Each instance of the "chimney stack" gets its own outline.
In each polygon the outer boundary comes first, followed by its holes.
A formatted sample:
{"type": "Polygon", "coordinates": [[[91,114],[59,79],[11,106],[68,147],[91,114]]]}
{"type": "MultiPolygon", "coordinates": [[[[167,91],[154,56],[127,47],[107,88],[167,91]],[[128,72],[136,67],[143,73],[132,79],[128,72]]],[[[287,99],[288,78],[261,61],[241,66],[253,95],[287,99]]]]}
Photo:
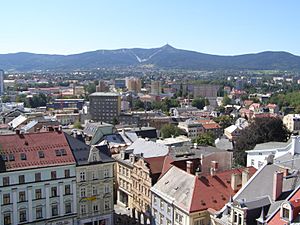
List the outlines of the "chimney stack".
{"type": "Polygon", "coordinates": [[[238,191],[239,187],[238,189],[238,186],[241,185],[242,181],[241,175],[236,173],[233,173],[231,176],[231,187],[233,191],[238,191]]]}
{"type": "Polygon", "coordinates": [[[273,183],[273,200],[276,201],[281,194],[282,193],[283,185],[283,177],[284,173],[280,171],[276,171],[274,174],[273,183]]]}
{"type": "Polygon", "coordinates": [[[300,136],[293,135],[291,136],[292,142],[290,151],[292,155],[295,155],[296,153],[300,153],[300,145],[299,138],[300,136]]]}
{"type": "Polygon", "coordinates": [[[218,170],[218,161],[211,161],[211,166],[210,170],[211,176],[215,176],[215,175],[218,170]]]}
{"type": "Polygon", "coordinates": [[[250,177],[249,171],[247,167],[246,170],[245,168],[242,172],[242,186],[244,186],[248,181],[250,177]]]}
{"type": "Polygon", "coordinates": [[[193,174],[193,162],[191,161],[186,161],[186,169],[187,173],[192,174],[193,174]]]}

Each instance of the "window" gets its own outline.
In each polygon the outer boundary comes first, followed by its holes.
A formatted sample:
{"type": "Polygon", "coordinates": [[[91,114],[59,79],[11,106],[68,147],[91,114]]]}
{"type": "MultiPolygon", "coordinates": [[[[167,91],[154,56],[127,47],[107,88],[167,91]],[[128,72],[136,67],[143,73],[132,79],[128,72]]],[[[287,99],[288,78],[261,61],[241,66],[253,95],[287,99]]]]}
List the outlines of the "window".
{"type": "Polygon", "coordinates": [[[9,213],[4,213],[3,219],[4,223],[4,225],[11,225],[12,224],[11,221],[11,214],[9,213]]]}
{"type": "Polygon", "coordinates": [[[26,210],[20,210],[19,213],[19,221],[21,222],[25,222],[27,220],[26,217],[26,210]]]}
{"type": "Polygon", "coordinates": [[[37,207],[36,210],[36,219],[40,219],[43,218],[42,207],[37,207]]]}
{"type": "Polygon", "coordinates": [[[70,176],[70,170],[68,169],[66,170],[64,170],[64,172],[65,178],[69,178],[70,176]]]}
{"type": "Polygon", "coordinates": [[[9,177],[3,177],[3,186],[7,186],[11,183],[9,181],[9,177]]]}
{"type": "Polygon", "coordinates": [[[97,195],[97,188],[98,187],[94,186],[92,188],[92,195],[95,196],[97,195]]]}
{"type": "Polygon", "coordinates": [[[92,173],[92,179],[95,180],[97,179],[97,173],[93,172],[92,173]]]}
{"type": "Polygon", "coordinates": [[[51,208],[52,216],[57,216],[58,214],[58,207],[55,203],[54,206],[53,204],[51,208]]]}
{"type": "Polygon", "coordinates": [[[25,153],[21,153],[20,156],[21,161],[22,160],[26,160],[26,154],[25,153]]]}
{"type": "Polygon", "coordinates": [[[171,207],[169,203],[167,206],[167,212],[170,216],[171,212],[171,207]]]}
{"type": "Polygon", "coordinates": [[[194,220],[194,225],[204,225],[204,219],[200,219],[195,221],[194,220]]]}
{"type": "Polygon", "coordinates": [[[25,191],[20,191],[19,194],[19,202],[23,202],[27,200],[26,199],[25,191]]]}
{"type": "Polygon", "coordinates": [[[104,209],[106,210],[110,210],[110,201],[109,200],[105,200],[104,203],[104,209]]]}
{"type": "Polygon", "coordinates": [[[80,197],[85,197],[86,195],[86,189],[85,188],[81,188],[80,191],[80,197]]]}
{"type": "Polygon", "coordinates": [[[167,225],[171,225],[171,220],[167,219],[167,225]]]}
{"type": "Polygon", "coordinates": [[[19,175],[19,184],[24,184],[25,182],[25,176],[23,175],[19,175]]]}
{"type": "Polygon", "coordinates": [[[104,193],[109,193],[110,191],[109,184],[105,184],[104,189],[104,193]]]}
{"type": "Polygon", "coordinates": [[[161,199],[160,201],[160,206],[161,210],[164,210],[164,203],[161,199]]]}
{"type": "Polygon", "coordinates": [[[57,197],[57,187],[51,187],[51,197],[57,197]]]}
{"type": "Polygon", "coordinates": [[[71,213],[71,204],[72,203],[68,202],[66,203],[65,204],[65,214],[67,214],[71,213]]]}
{"type": "Polygon", "coordinates": [[[163,224],[164,218],[164,217],[161,213],[160,215],[160,224],[163,224]]]}
{"type": "Polygon", "coordinates": [[[15,161],[15,158],[13,154],[9,154],[9,161],[15,161]]]}
{"type": "Polygon", "coordinates": [[[10,204],[10,194],[3,194],[3,203],[4,205],[9,204],[10,204]]]}
{"type": "Polygon", "coordinates": [[[177,222],[181,223],[183,220],[183,216],[177,213],[176,212],[175,217],[176,222],[177,222]]]}
{"type": "Polygon", "coordinates": [[[44,158],[45,156],[43,151],[40,151],[38,152],[39,158],[44,158]]]}
{"type": "Polygon", "coordinates": [[[57,178],[56,171],[51,171],[51,179],[56,179],[57,178]]]}
{"type": "Polygon", "coordinates": [[[251,166],[254,166],[255,162],[255,160],[253,159],[251,159],[251,166]]]}
{"type": "Polygon", "coordinates": [[[80,206],[80,210],[81,214],[86,214],[86,206],[87,205],[83,204],[81,205],[80,206]]]}
{"type": "Polygon", "coordinates": [[[106,169],[104,171],[104,178],[108,178],[109,176],[109,171],[110,170],[106,169]]]}
{"type": "Polygon", "coordinates": [[[98,212],[98,205],[96,204],[93,205],[93,210],[94,212],[98,212]]]}
{"type": "Polygon", "coordinates": [[[234,212],[234,216],[233,221],[234,223],[238,223],[237,222],[238,218],[237,220],[238,217],[237,212],[234,212]]]}
{"type": "Polygon", "coordinates": [[[282,207],[282,218],[289,220],[289,209],[282,207]]]}
{"type": "Polygon", "coordinates": [[[157,203],[157,196],[155,194],[154,197],[153,202],[155,206],[157,203]]]}
{"type": "Polygon", "coordinates": [[[71,186],[69,185],[65,185],[65,195],[67,195],[71,194],[71,186]]]}
{"type": "Polygon", "coordinates": [[[35,173],[35,180],[36,182],[41,181],[41,173],[35,173]]]}
{"type": "Polygon", "coordinates": [[[36,189],[35,192],[35,199],[41,199],[42,197],[42,193],[41,189],[36,189]]]}
{"type": "Polygon", "coordinates": [[[86,179],[86,177],[85,172],[80,172],[80,181],[85,181],[86,179]]]}

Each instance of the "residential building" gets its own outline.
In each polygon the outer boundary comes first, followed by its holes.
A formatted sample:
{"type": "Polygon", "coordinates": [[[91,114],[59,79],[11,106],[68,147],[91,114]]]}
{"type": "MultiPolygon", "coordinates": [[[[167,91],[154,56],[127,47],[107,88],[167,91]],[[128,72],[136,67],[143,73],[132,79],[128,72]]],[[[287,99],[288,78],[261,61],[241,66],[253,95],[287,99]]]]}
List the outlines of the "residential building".
{"type": "Polygon", "coordinates": [[[287,128],[290,132],[299,132],[300,130],[300,114],[289,114],[283,117],[283,123],[287,128]]]}
{"type": "Polygon", "coordinates": [[[207,98],[208,97],[212,97],[216,98],[217,96],[218,91],[220,87],[219,85],[203,84],[199,85],[194,85],[193,89],[194,91],[194,98],[199,97],[203,97],[207,98]]]}
{"type": "Polygon", "coordinates": [[[4,71],[0,69],[0,95],[3,95],[4,93],[4,71]]]}
{"type": "Polygon", "coordinates": [[[240,131],[241,131],[238,126],[234,125],[232,125],[224,129],[224,134],[229,140],[234,141],[240,136],[240,131]]]}
{"type": "Polygon", "coordinates": [[[109,87],[105,81],[104,80],[100,80],[98,85],[96,87],[96,92],[108,92],[109,91],[109,87]]]}
{"type": "Polygon", "coordinates": [[[205,131],[204,127],[203,127],[202,123],[198,122],[197,120],[189,119],[183,122],[179,122],[178,127],[179,128],[185,131],[188,137],[194,139],[192,138],[197,138],[199,135],[204,133],[205,131]]]}
{"type": "Polygon", "coordinates": [[[0,153],[1,157],[0,164],[0,225],[7,225],[30,224],[41,225],[48,224],[52,225],[61,224],[76,224],[77,203],[76,196],[76,163],[74,159],[68,143],[64,135],[60,130],[55,132],[35,133],[4,135],[0,136],[0,140],[1,148],[0,153]]]}
{"type": "Polygon", "coordinates": [[[235,169],[221,172],[217,172],[218,168],[218,164],[213,160],[211,164],[211,174],[201,174],[201,171],[197,171],[194,175],[191,170],[191,161],[187,161],[188,166],[186,171],[174,166],[171,167],[159,180],[151,189],[152,195],[152,204],[153,224],[158,225],[206,225],[210,224],[210,216],[209,209],[220,210],[226,203],[230,197],[240,189],[256,171],[253,167],[242,169],[235,169]]]}
{"type": "Polygon", "coordinates": [[[120,97],[117,93],[105,92],[95,92],[89,96],[90,104],[90,109],[89,107],[91,118],[92,120],[97,121],[101,121],[109,123],[114,123],[118,118],[120,114],[121,106],[121,102],[120,97]]]}
{"type": "Polygon", "coordinates": [[[113,225],[113,192],[114,172],[113,170],[115,161],[107,155],[108,149],[106,145],[102,146],[88,146],[83,142],[67,134],[65,134],[73,154],[76,161],[77,198],[77,225],[103,225],[101,224],[109,225],[113,225]]]}
{"type": "Polygon", "coordinates": [[[151,95],[153,95],[157,96],[161,95],[162,91],[161,81],[152,80],[151,83],[151,95]]]}
{"type": "Polygon", "coordinates": [[[157,182],[161,174],[165,157],[166,156],[161,156],[148,158],[144,158],[142,153],[139,158],[138,156],[137,159],[134,159],[133,169],[131,173],[132,184],[133,204],[133,213],[134,217],[137,215],[139,221],[141,221],[145,224],[150,224],[152,216],[151,213],[151,194],[150,190],[153,185],[157,182]]]}
{"type": "Polygon", "coordinates": [[[127,77],[126,80],[126,86],[129,92],[130,91],[137,93],[140,93],[141,91],[141,86],[142,86],[140,78],[132,77],[127,77]]]}
{"type": "Polygon", "coordinates": [[[82,110],[84,103],[84,99],[55,99],[53,102],[47,103],[46,107],[48,111],[49,110],[60,110],[69,109],[82,110]]]}

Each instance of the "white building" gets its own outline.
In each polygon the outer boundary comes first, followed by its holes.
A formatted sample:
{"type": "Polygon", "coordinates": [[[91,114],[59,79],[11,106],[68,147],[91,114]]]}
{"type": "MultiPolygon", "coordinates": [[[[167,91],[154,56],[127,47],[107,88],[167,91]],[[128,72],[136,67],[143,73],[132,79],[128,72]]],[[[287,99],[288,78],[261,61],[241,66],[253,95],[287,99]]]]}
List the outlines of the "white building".
{"type": "Polygon", "coordinates": [[[254,149],[252,150],[246,151],[247,155],[247,166],[252,166],[258,169],[259,168],[264,164],[270,155],[275,159],[284,155],[289,152],[292,155],[296,155],[294,154],[300,153],[300,146],[299,144],[300,140],[300,136],[291,136],[290,140],[287,142],[270,142],[256,145],[254,149]]]}
{"type": "Polygon", "coordinates": [[[113,169],[115,160],[103,153],[109,151],[108,147],[106,145],[97,147],[85,145],[85,143],[66,134],[66,137],[71,148],[76,162],[77,197],[77,225],[113,225],[113,192],[114,176],[113,169]]]}
{"type": "Polygon", "coordinates": [[[63,133],[59,131],[54,132],[4,135],[0,136],[1,153],[0,168],[0,225],[7,225],[30,224],[40,225],[47,224],[76,224],[77,205],[76,196],[76,164],[69,146],[63,133]]]}
{"type": "Polygon", "coordinates": [[[188,137],[191,138],[195,138],[199,136],[201,134],[205,132],[203,125],[199,122],[195,120],[189,119],[184,122],[179,122],[178,127],[186,132],[188,137]]]}

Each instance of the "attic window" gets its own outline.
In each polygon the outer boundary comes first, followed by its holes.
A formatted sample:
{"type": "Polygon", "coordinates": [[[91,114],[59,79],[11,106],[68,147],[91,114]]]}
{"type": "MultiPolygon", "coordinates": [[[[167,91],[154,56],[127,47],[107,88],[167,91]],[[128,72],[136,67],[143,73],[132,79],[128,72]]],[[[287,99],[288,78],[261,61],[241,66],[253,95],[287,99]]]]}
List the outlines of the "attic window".
{"type": "Polygon", "coordinates": [[[56,157],[57,156],[61,156],[61,151],[59,150],[55,150],[56,157]]]}
{"type": "Polygon", "coordinates": [[[42,151],[40,151],[38,152],[39,158],[44,158],[45,156],[44,157],[44,152],[42,151]]]}
{"type": "Polygon", "coordinates": [[[66,150],[64,149],[60,149],[61,153],[61,155],[64,155],[62,156],[67,155],[66,150]]]}
{"type": "Polygon", "coordinates": [[[20,156],[21,160],[26,160],[26,154],[25,153],[21,153],[20,156]]]}
{"type": "Polygon", "coordinates": [[[5,155],[1,155],[2,160],[4,161],[8,161],[7,156],[5,155]]]}
{"type": "Polygon", "coordinates": [[[9,154],[9,161],[15,161],[15,158],[13,154],[9,154]]]}

